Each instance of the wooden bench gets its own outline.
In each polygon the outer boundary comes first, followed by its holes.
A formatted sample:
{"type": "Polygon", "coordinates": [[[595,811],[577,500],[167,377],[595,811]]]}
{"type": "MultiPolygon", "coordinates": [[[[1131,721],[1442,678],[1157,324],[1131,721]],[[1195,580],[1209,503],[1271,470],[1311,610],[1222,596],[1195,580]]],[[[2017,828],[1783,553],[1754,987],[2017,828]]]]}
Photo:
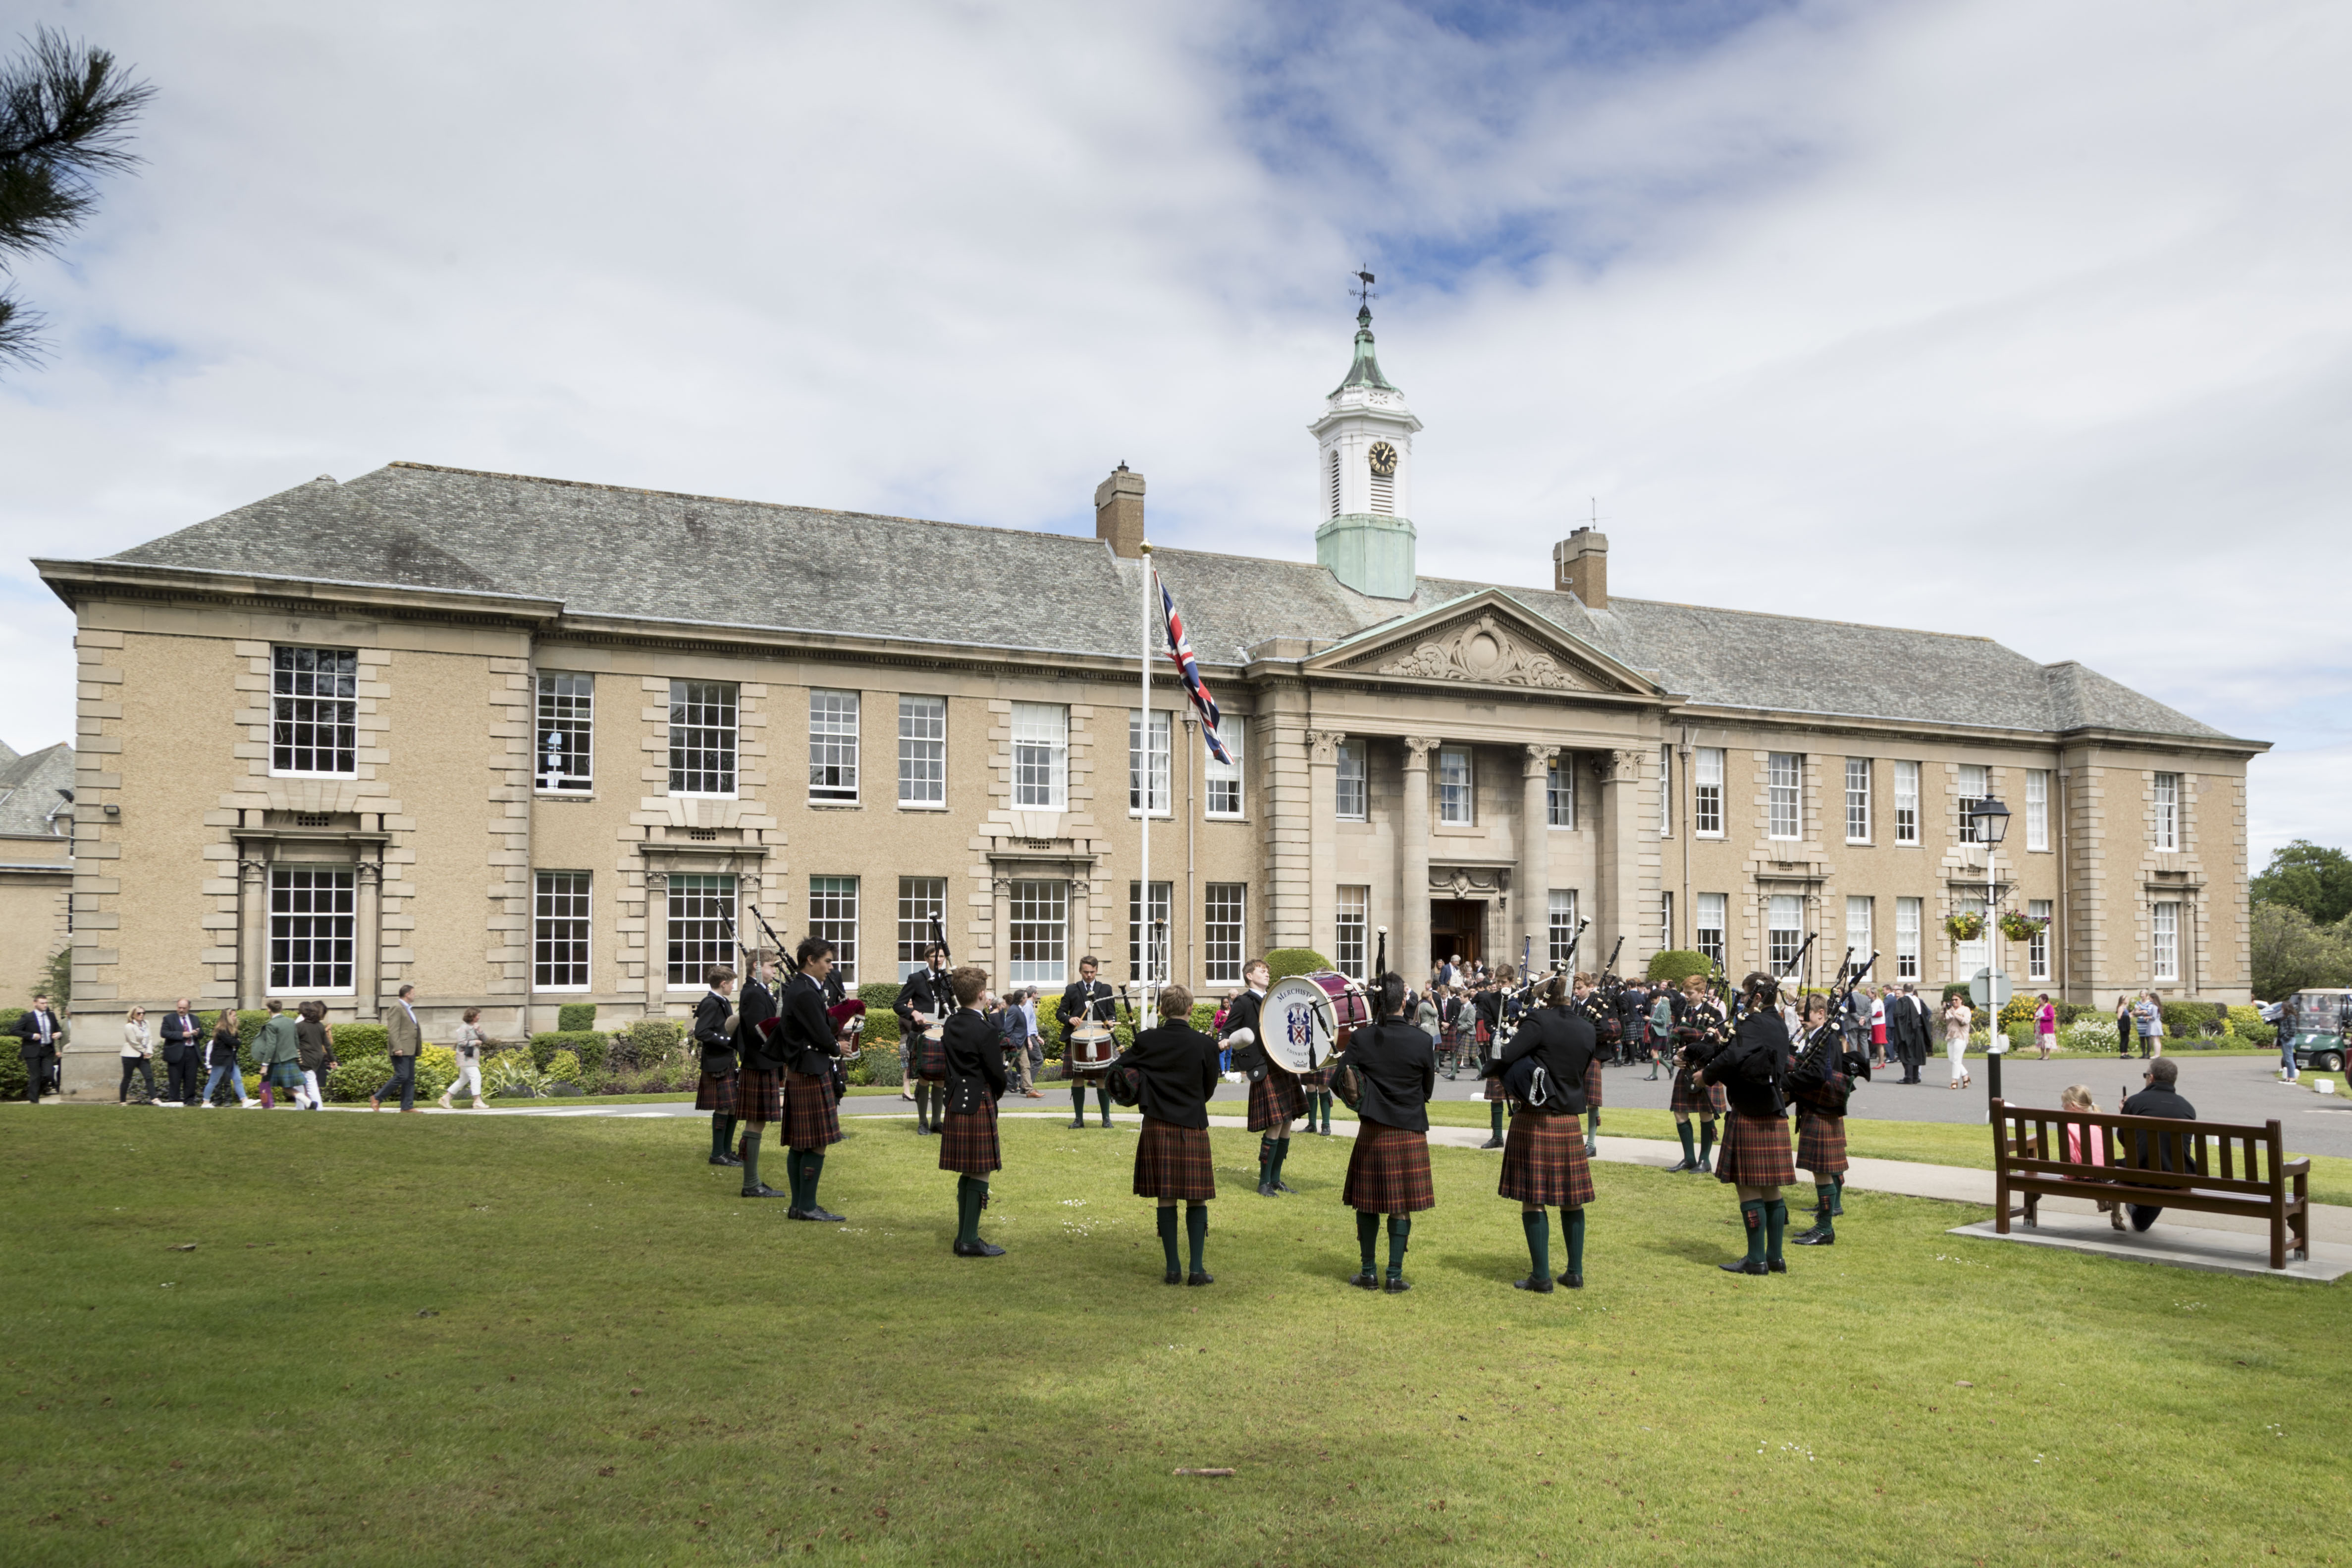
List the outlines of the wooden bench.
{"type": "Polygon", "coordinates": [[[2038,1200],[2046,1196],[2102,1200],[2260,1218],[2268,1223],[2271,1268],[2284,1269],[2289,1253],[2308,1260],[2308,1158],[2285,1159],[2279,1121],[2258,1126],[2017,1107],[1996,1099],[1990,1102],[1996,1161],[1996,1231],[2007,1235],[2012,1216],[2038,1227],[2038,1200]],[[2011,1211],[2011,1194],[2022,1197],[2022,1209],[2011,1211]],[[2070,1147],[2079,1147],[2081,1159],[2069,1158],[2070,1147]]]}

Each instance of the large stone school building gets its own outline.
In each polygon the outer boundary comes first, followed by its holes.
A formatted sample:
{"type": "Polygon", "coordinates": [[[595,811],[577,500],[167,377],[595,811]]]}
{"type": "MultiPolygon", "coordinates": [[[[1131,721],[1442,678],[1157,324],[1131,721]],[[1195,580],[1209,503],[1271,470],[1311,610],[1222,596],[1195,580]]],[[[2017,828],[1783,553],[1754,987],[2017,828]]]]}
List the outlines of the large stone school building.
{"type": "Polygon", "coordinates": [[[333,1016],[375,1017],[413,981],[436,1038],[473,1005],[499,1035],[551,1026],[560,1004],[593,1000],[604,1019],[686,1011],[736,937],[828,935],[855,980],[893,979],[917,963],[930,922],[1000,985],[1061,986],[1090,952],[1120,981],[1146,964],[1213,994],[1265,948],[1310,945],[1361,975],[1383,929],[1409,973],[1446,953],[1552,962],[1586,921],[1580,966],[1622,946],[1622,973],[1667,946],[1706,950],[1736,973],[1789,957],[1811,935],[1817,982],[1848,948],[1880,952],[1877,976],[1935,984],[1997,961],[2021,985],[2085,1002],[2133,987],[2231,1001],[2248,996],[2246,759],[2260,750],[2071,662],[2042,665],[1986,639],[1612,596],[1606,538],[1584,528],[1495,572],[1543,588],[1418,576],[1411,486],[1416,419],[1379,366],[1366,314],[1349,369],[1316,419],[1316,561],[1151,551],[1223,708],[1229,764],[1212,758],[1166,662],[1140,702],[1145,481],[1121,466],[1097,489],[1092,539],[397,463],[346,482],[319,479],[108,558],[37,563],[76,616],[79,673],[72,936],[77,1010],[320,997],[333,1016]],[[1984,901],[1987,861],[1967,812],[1993,795],[2013,813],[1995,870],[2011,907],[2049,920],[2032,942],[1952,941],[1944,921],[1984,901]],[[1152,821],[1148,889],[1139,865],[1143,815],[1152,821]]]}

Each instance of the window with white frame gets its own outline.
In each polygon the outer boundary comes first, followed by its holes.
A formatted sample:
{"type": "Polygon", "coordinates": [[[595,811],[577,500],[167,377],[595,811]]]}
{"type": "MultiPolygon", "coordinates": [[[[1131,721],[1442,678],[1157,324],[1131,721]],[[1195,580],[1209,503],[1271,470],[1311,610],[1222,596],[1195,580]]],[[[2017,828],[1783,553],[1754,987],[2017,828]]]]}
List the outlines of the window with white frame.
{"type": "Polygon", "coordinates": [[[2048,770],[2033,769],[2025,772],[2025,833],[2026,847],[2029,851],[2046,852],[2050,847],[2049,814],[2049,788],[2051,773],[2048,770]]]}
{"type": "Polygon", "coordinates": [[[1724,834],[1724,799],[1725,752],[1723,749],[1701,747],[1695,752],[1693,834],[1700,837],[1721,837],[1724,834]]]}
{"type": "Polygon", "coordinates": [[[2155,809],[2154,828],[2154,848],[2160,852],[2174,852],[2179,849],[2179,810],[2181,789],[2181,775],[2175,773],[2157,773],[2152,776],[2155,809]]]}
{"type": "Polygon", "coordinates": [[[1899,845],[1916,845],[1920,842],[1919,810],[1920,764],[1916,762],[1898,761],[1894,763],[1895,840],[1899,845]]]}
{"type": "Polygon", "coordinates": [[[1717,963],[1727,967],[1726,931],[1728,898],[1727,894],[1703,892],[1696,895],[1694,936],[1695,950],[1717,963]]]}
{"type": "Polygon", "coordinates": [[[736,879],[732,875],[672,873],[668,879],[667,908],[667,986],[671,989],[702,989],[709,968],[732,962],[737,947],[730,930],[737,915],[736,879]]]}
{"type": "Polygon", "coordinates": [[[1013,880],[1007,889],[1011,983],[1016,986],[1066,984],[1066,961],[1068,886],[1066,880],[1013,880]]]}
{"type": "Polygon", "coordinates": [[[1368,981],[1369,886],[1342,886],[1338,889],[1338,911],[1335,962],[1340,973],[1360,982],[1368,981]]]}
{"type": "Polygon", "coordinates": [[[946,917],[947,879],[929,877],[902,877],[898,879],[897,932],[897,953],[898,978],[902,982],[927,965],[927,957],[933,921],[939,921],[943,934],[946,917]]]}
{"type": "MultiPolygon", "coordinates": [[[[737,789],[738,724],[738,689],[735,684],[674,679],[669,686],[668,793],[674,795],[733,796],[737,789]]],[[[690,984],[701,984],[698,972],[690,984]]]]}
{"type": "Polygon", "coordinates": [[[1242,980],[1245,931],[1245,884],[1238,882],[1210,882],[1205,885],[1203,920],[1204,979],[1211,984],[1237,984],[1242,980]]]}
{"type": "Polygon", "coordinates": [[[541,670],[536,677],[535,788],[553,792],[586,792],[593,788],[593,677],[588,674],[541,670]]]}
{"type": "Polygon", "coordinates": [[[1573,752],[1562,752],[1549,760],[1547,769],[1546,795],[1548,826],[1552,828],[1573,829],[1576,826],[1575,758],[1573,752]]]}
{"type": "Polygon", "coordinates": [[[1790,840],[1799,838],[1801,761],[1800,754],[1774,752],[1769,755],[1768,780],[1769,837],[1777,840],[1790,840]]]}
{"type": "Polygon", "coordinates": [[[898,701],[898,803],[903,806],[933,806],[945,805],[946,701],[940,696],[900,695],[898,701]]]}
{"type": "Polygon", "coordinates": [[[584,871],[539,871],[535,877],[532,942],[533,987],[542,991],[585,991],[591,988],[590,952],[591,932],[591,874],[584,871]]]}
{"type": "Polygon", "coordinates": [[[1847,758],[1844,764],[1845,838],[1848,843],[1868,843],[1872,837],[1871,806],[1872,762],[1868,758],[1847,758]]]}
{"type": "Polygon", "coordinates": [[[1845,944],[1851,951],[1851,961],[1858,965],[1867,961],[1874,948],[1874,904],[1870,897],[1848,895],[1845,903],[1845,944]]]}
{"type": "Polygon", "coordinates": [[[2180,976],[2179,932],[2179,902],[2159,900],[2151,906],[2151,976],[2157,981],[2178,981],[2180,976]]]}
{"type": "MultiPolygon", "coordinates": [[[[1155,709],[1149,713],[1150,742],[1150,809],[1153,815],[1167,815],[1171,808],[1170,761],[1171,732],[1171,713],[1155,709]]],[[[1143,717],[1136,710],[1129,710],[1129,815],[1139,815],[1143,808],[1144,772],[1143,717]]]]}
{"type": "Polygon", "coordinates": [[[1958,841],[1965,845],[1978,842],[1976,824],[1970,813],[1990,793],[1990,768],[1984,765],[1962,764],[1958,766],[1958,841]]]}
{"type": "Polygon", "coordinates": [[[1673,948],[1675,932],[1675,896],[1670,890],[1661,894],[1659,951],[1665,951],[1673,948]]]}
{"type": "Polygon", "coordinates": [[[807,935],[830,941],[835,944],[835,970],[846,986],[855,987],[858,983],[859,878],[852,876],[811,876],[807,935]]]}
{"type": "Polygon", "coordinates": [[[356,654],[351,650],[277,647],[272,651],[271,772],[273,775],[356,776],[356,654]]]}
{"type": "Polygon", "coordinates": [[[1468,826],[1474,822],[1473,777],[1471,752],[1468,747],[1445,746],[1440,748],[1438,774],[1439,822],[1445,825],[1468,826]]]}
{"type": "Polygon", "coordinates": [[[1798,894],[1774,894],[1769,896],[1767,929],[1767,966],[1774,975],[1791,978],[1797,954],[1802,943],[1802,899],[1798,894]]]}
{"type": "Polygon", "coordinates": [[[823,803],[853,803],[858,801],[858,693],[849,691],[814,689],[809,694],[809,800],[823,803]]]}
{"type": "Polygon", "coordinates": [[[1341,820],[1361,821],[1368,819],[1368,798],[1366,749],[1363,742],[1346,742],[1338,746],[1336,756],[1336,798],[1335,816],[1341,820]]]}
{"type": "Polygon", "coordinates": [[[1675,795],[1673,747],[1669,744],[1662,744],[1659,756],[1659,831],[1662,837],[1671,837],[1674,832],[1674,810],[1675,795]]]}
{"type": "Polygon", "coordinates": [[[1237,719],[1220,725],[1219,737],[1229,753],[1230,761],[1221,762],[1203,747],[1206,792],[1205,815],[1212,817],[1238,818],[1244,815],[1243,775],[1246,724],[1237,719]]]}
{"type": "Polygon", "coordinates": [[[354,988],[356,869],[346,868],[273,867],[269,873],[269,990],[281,994],[309,995],[351,994],[354,988]]]}
{"type": "Polygon", "coordinates": [[[2053,911],[2053,900],[2035,900],[2028,901],[2028,916],[2042,922],[2028,941],[2028,978],[2036,981],[2047,981],[2051,978],[2050,964],[2050,923],[2053,911]]]}
{"type": "Polygon", "coordinates": [[[1129,976],[1139,981],[1145,977],[1145,952],[1148,940],[1151,960],[1150,980],[1156,984],[1167,983],[1172,931],[1171,923],[1172,883],[1154,880],[1150,885],[1150,905],[1148,919],[1143,909],[1140,883],[1129,882],[1129,938],[1128,946],[1129,976]]]}
{"type": "Polygon", "coordinates": [[[1924,900],[1918,898],[1897,898],[1896,902],[1895,961],[1895,979],[1916,982],[1921,975],[1921,938],[1924,900]]]}
{"type": "Polygon", "coordinates": [[[1572,963],[1579,918],[1579,897],[1577,889],[1549,889],[1548,910],[1548,962],[1554,968],[1572,963]]]}
{"type": "MultiPolygon", "coordinates": [[[[1979,970],[1988,967],[1990,960],[1990,934],[1988,931],[1974,940],[1965,942],[1955,940],[1953,947],[1954,978],[1961,980],[1971,979],[1979,970]]],[[[1974,914],[1982,917],[1988,912],[1983,893],[1969,894],[1963,892],[1955,895],[1952,901],[1953,912],[1958,915],[1974,914]]]]}
{"type": "Polygon", "coordinates": [[[1016,702],[1012,705],[1012,732],[1013,757],[1013,805],[1021,809],[1062,810],[1066,807],[1068,711],[1066,705],[1016,702]]]}

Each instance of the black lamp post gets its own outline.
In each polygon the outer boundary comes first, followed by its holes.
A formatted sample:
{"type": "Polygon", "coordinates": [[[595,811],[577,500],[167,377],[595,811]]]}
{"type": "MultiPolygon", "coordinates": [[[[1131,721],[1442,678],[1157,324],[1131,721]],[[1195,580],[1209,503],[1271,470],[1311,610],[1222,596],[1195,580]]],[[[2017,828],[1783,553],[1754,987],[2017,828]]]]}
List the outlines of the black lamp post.
{"type": "Polygon", "coordinates": [[[2004,839],[2011,814],[2000,800],[1990,795],[1975,804],[1968,813],[1978,842],[1985,847],[1987,855],[1987,896],[1985,912],[1988,962],[1986,971],[1989,1014],[1988,1047],[1988,1114],[1990,1101],[2001,1099],[2000,1067],[2006,1050],[2000,1025],[2001,1000],[1998,991],[1998,886],[1995,879],[1993,852],[2004,839]]]}

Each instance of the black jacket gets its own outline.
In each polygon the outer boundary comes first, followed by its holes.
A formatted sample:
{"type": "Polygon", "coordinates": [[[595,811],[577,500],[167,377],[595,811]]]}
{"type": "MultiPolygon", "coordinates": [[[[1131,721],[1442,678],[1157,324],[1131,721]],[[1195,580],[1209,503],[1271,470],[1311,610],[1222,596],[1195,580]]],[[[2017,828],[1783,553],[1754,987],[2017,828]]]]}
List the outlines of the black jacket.
{"type": "Polygon", "coordinates": [[[46,1055],[60,1052],[64,1026],[53,1010],[48,1013],[50,1037],[46,1047],[39,1042],[36,1011],[27,1008],[16,1021],[16,1031],[20,1037],[20,1056],[28,1062],[46,1055]]]}
{"type": "Polygon", "coordinates": [[[779,1009],[774,994],[756,979],[747,979],[740,987],[736,1008],[740,1019],[734,1046],[740,1051],[746,1051],[761,1038],[757,1026],[766,1020],[777,1016],[779,1009]]]}
{"type": "Polygon", "coordinates": [[[1252,1043],[1244,1047],[1234,1047],[1234,1068],[1247,1074],[1255,1069],[1263,1070],[1270,1062],[1264,1050],[1262,1015],[1263,997],[1246,987],[1228,1005],[1222,1037],[1229,1037],[1237,1030],[1247,1027],[1252,1033],[1252,1043]]]}
{"type": "Polygon", "coordinates": [[[947,1018],[942,1030],[950,1112],[969,1115],[979,1110],[984,1100],[991,1103],[1002,1098],[1007,1085],[1001,1034],[983,1014],[973,1008],[959,1008],[947,1018]]]}
{"type": "Polygon", "coordinates": [[[1779,1117],[1785,1111],[1787,1078],[1793,1054],[1786,1024],[1776,1011],[1757,1010],[1748,1014],[1736,1026],[1731,1041],[1706,1066],[1700,1076],[1705,1081],[1722,1085],[1733,1110],[1754,1117],[1779,1117]]]}
{"type": "Polygon", "coordinates": [[[738,1066],[736,1038],[727,1031],[726,1019],[734,1009],[731,1001],[712,990],[697,1002],[692,1034],[701,1051],[701,1071],[714,1076],[736,1071],[738,1066]]]}
{"type": "Polygon", "coordinates": [[[1499,988],[1489,988],[1477,993],[1473,1001],[1479,1018],[1486,1026],[1491,1036],[1498,1033],[1504,1006],[1505,996],[1499,988]]]}
{"type": "Polygon", "coordinates": [[[921,1028],[911,1016],[917,1011],[927,1015],[938,1022],[948,1018],[958,1009],[945,971],[935,974],[926,967],[908,976],[894,1002],[894,1011],[898,1020],[901,1039],[911,1043],[920,1036],[921,1028]]]}
{"type": "MultiPolygon", "coordinates": [[[[216,1031],[210,1037],[207,1051],[207,1066],[215,1068],[237,1063],[241,1039],[233,1025],[226,1035],[216,1031]]],[[[227,1016],[233,1019],[235,1015],[231,1013],[227,1016]]]]}
{"type": "Polygon", "coordinates": [[[190,1051],[201,1051],[205,1027],[192,1011],[184,1029],[177,1013],[164,1014],[159,1031],[163,1047],[164,1060],[168,1063],[177,1063],[184,1059],[190,1051]]]}
{"type": "Polygon", "coordinates": [[[829,1072],[833,1059],[842,1053],[829,1016],[823,986],[803,973],[795,973],[786,984],[781,1000],[778,1026],[753,1065],[761,1068],[775,1062],[808,1077],[822,1077],[829,1072]]]}
{"type": "Polygon", "coordinates": [[[1433,1094],[1435,1079],[1434,1050],[1429,1035],[1399,1018],[1391,1017],[1368,1029],[1355,1030],[1346,1058],[1357,1069],[1362,1088],[1359,1118],[1409,1131],[1425,1132],[1429,1124],[1424,1107],[1433,1094]]]}
{"type": "Polygon", "coordinates": [[[1141,1089],[1138,1105],[1143,1115],[1175,1126],[1207,1129],[1207,1106],[1220,1080],[1217,1041],[1192,1027],[1187,1020],[1176,1020],[1142,1032],[1120,1060],[1141,1070],[1141,1089]]]}
{"type": "MultiPolygon", "coordinates": [[[[2192,1105],[2175,1090],[2153,1085],[2125,1100],[2119,1112],[2125,1115],[2195,1121],[2197,1114],[2192,1105]]],[[[2144,1167],[2175,1172],[2182,1167],[2174,1161],[2175,1150],[2182,1150],[2185,1163],[2194,1168],[2194,1162],[2187,1157],[2193,1146],[2184,1138],[2137,1130],[2132,1135],[2136,1145],[2133,1163],[2144,1167]]]]}
{"type": "Polygon", "coordinates": [[[1084,980],[1071,983],[1066,989],[1055,1009],[1055,1016],[1061,1026],[1066,1045],[1074,1020],[1109,1024],[1115,1022],[1116,993],[1108,984],[1098,980],[1090,983],[1084,980]]]}
{"type": "Polygon", "coordinates": [[[1584,1080],[1587,1069],[1597,1050],[1597,1037],[1589,1020],[1570,1006],[1543,1006],[1531,1012],[1517,1031],[1499,1059],[1506,1069],[1522,1058],[1533,1056],[1543,1068],[1549,1083],[1546,1111],[1581,1114],[1586,1109],[1584,1080]]]}

